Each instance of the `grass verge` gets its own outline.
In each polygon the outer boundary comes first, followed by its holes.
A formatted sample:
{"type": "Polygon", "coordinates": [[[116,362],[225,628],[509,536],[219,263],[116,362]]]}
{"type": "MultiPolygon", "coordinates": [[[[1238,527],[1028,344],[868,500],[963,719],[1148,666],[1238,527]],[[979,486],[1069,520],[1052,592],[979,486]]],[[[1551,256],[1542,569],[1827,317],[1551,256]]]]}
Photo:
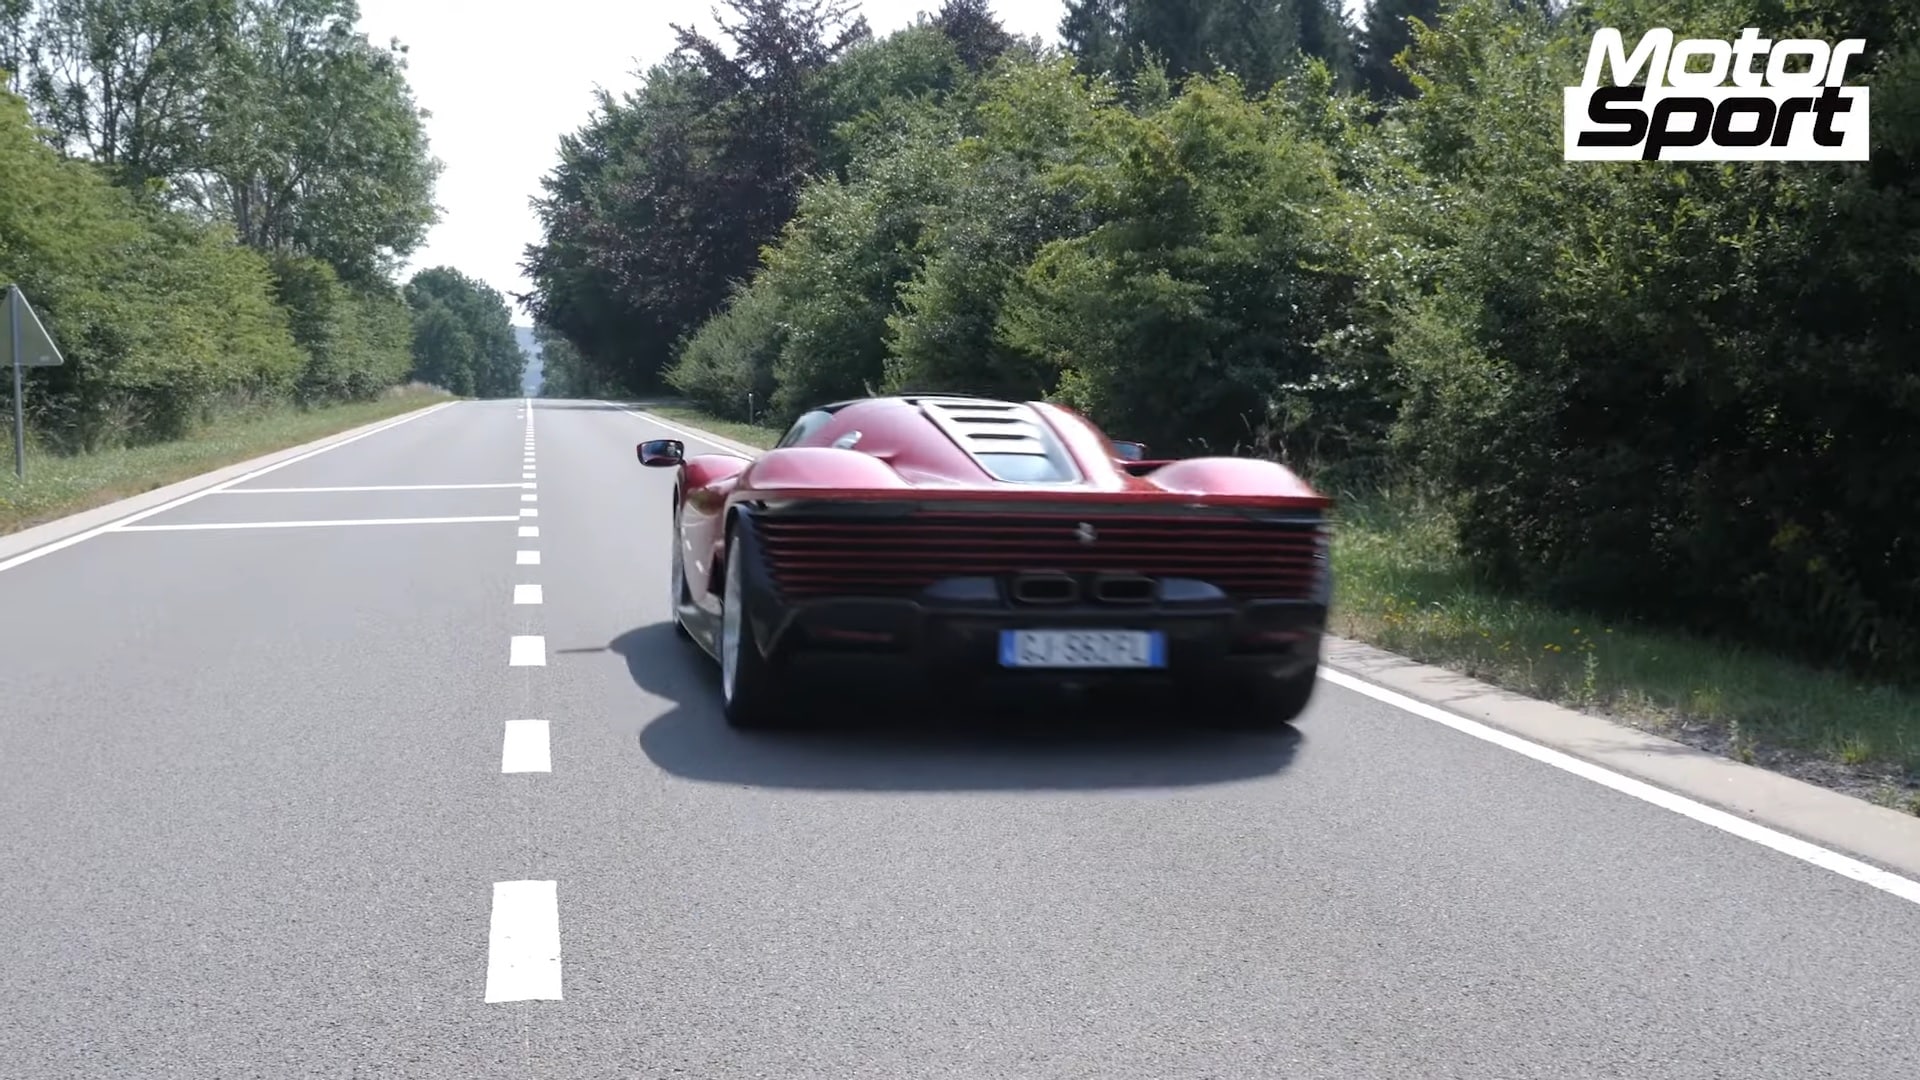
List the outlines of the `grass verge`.
{"type": "MultiPolygon", "coordinates": [[[[1389,494],[1341,501],[1333,551],[1336,593],[1332,632],[1519,693],[1605,716],[1693,746],[1920,816],[1920,693],[1873,684],[1711,640],[1554,608],[1525,598],[1502,595],[1479,582],[1456,550],[1446,515],[1418,498],[1389,494]]],[[[771,446],[781,433],[763,427],[719,420],[683,406],[648,404],[647,410],[757,447],[771,446]]]]}
{"type": "Polygon", "coordinates": [[[1839,674],[1696,636],[1608,620],[1498,593],[1477,581],[1455,549],[1446,515],[1415,498],[1388,495],[1343,502],[1334,548],[1336,583],[1334,633],[1537,698],[1607,716],[1693,746],[1920,815],[1920,694],[1890,686],[1866,684],[1839,674]]]}
{"type": "Polygon", "coordinates": [[[668,419],[686,423],[712,433],[747,445],[765,449],[777,442],[783,432],[758,425],[720,419],[684,406],[668,404],[641,403],[638,407],[668,419]]]}
{"type": "Polygon", "coordinates": [[[399,387],[377,400],[307,409],[285,407],[246,417],[221,420],[187,440],[70,456],[50,455],[27,450],[24,484],[11,475],[0,476],[0,536],[197,476],[206,472],[451,399],[451,395],[430,387],[399,387]]]}

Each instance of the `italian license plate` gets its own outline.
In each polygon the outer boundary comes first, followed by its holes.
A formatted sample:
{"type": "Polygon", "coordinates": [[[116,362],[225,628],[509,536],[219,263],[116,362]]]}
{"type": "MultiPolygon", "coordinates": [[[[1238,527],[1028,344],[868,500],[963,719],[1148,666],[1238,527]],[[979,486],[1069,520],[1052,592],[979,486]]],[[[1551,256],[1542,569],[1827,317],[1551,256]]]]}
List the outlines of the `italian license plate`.
{"type": "Polygon", "coordinates": [[[1000,658],[1002,666],[1020,668],[1066,668],[1089,669],[1161,668],[1166,666],[1164,637],[1160,632],[1093,630],[1008,630],[1001,633],[1000,658]]]}

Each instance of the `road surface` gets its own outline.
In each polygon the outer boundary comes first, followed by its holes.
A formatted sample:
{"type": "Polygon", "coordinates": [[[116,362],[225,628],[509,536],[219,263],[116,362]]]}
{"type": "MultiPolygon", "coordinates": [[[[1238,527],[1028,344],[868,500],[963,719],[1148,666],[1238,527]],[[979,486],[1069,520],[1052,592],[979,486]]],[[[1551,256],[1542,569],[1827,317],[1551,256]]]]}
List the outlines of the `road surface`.
{"type": "Polygon", "coordinates": [[[1020,1078],[1900,1078],[1920,1076],[1920,906],[1325,682],[1294,737],[1222,737],[1165,727],[1116,733],[914,732],[919,712],[898,713],[899,733],[738,736],[719,720],[714,670],[664,623],[668,474],[636,465],[635,442],[677,433],[603,403],[457,402],[0,571],[0,1001],[0,1075],[11,1077],[1020,1078]]]}

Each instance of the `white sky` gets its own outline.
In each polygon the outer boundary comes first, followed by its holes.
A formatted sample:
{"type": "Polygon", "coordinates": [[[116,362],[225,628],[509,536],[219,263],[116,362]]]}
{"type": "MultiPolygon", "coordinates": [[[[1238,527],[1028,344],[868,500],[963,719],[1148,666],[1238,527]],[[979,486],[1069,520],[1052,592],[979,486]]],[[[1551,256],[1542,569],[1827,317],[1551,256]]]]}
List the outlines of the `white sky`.
{"type": "MultiPolygon", "coordinates": [[[[445,164],[435,197],[443,216],[402,276],[422,267],[448,265],[488,283],[508,296],[531,288],[518,269],[525,247],[541,238],[530,200],[557,159],[558,139],[582,126],[590,114],[596,85],[618,94],[638,85],[637,72],[666,57],[673,45],[672,22],[713,32],[710,0],[540,0],[531,8],[522,0],[361,0],[361,29],[378,44],[396,36],[408,49],[409,81],[421,106],[432,114],[427,122],[432,153],[445,164]]],[[[1008,31],[1055,41],[1064,0],[994,0],[992,7],[1008,31]]],[[[941,0],[861,0],[860,9],[878,36],[911,23],[917,11],[937,11],[941,0]]],[[[516,323],[529,320],[516,308],[516,323]]]]}

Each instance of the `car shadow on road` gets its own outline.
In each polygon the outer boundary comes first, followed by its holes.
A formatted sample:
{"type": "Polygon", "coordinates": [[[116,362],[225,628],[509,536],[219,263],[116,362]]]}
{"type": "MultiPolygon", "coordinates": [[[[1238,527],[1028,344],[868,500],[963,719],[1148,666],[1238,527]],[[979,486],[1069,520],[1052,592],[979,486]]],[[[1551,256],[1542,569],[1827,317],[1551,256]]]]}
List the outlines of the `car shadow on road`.
{"type": "Polygon", "coordinates": [[[810,709],[807,723],[789,731],[742,733],[727,726],[720,711],[717,665],[663,622],[629,631],[607,647],[622,657],[636,686],[673,704],[668,712],[647,724],[637,736],[644,754],[667,772],[687,779],[780,788],[892,791],[1073,790],[1204,785],[1270,776],[1288,767],[1305,741],[1300,733],[1243,734],[1206,730],[1182,723],[1178,710],[1129,714],[1100,709],[1020,708],[929,702],[926,695],[873,693],[856,697],[812,696],[827,703],[810,709]]]}

